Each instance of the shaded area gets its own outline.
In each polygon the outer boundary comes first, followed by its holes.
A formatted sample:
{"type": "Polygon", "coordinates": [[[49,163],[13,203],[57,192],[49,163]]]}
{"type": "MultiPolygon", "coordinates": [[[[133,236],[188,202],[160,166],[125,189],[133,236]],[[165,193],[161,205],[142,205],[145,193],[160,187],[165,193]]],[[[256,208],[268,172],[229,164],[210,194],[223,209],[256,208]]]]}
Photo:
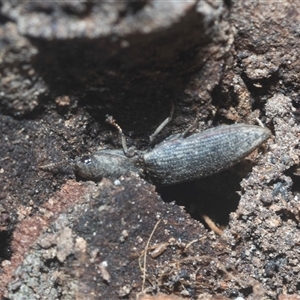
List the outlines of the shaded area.
{"type": "Polygon", "coordinates": [[[236,175],[234,175],[228,171],[216,175],[196,181],[179,184],[167,187],[157,187],[157,191],[165,202],[170,202],[175,201],[177,205],[184,206],[186,210],[193,218],[202,222],[207,226],[203,220],[202,215],[207,215],[218,224],[222,226],[227,226],[229,221],[229,214],[237,209],[240,198],[237,192],[240,190],[240,178],[236,175]]]}
{"type": "Polygon", "coordinates": [[[12,254],[11,249],[12,232],[10,231],[0,231],[0,262],[4,260],[8,260],[10,259],[12,254]]]}

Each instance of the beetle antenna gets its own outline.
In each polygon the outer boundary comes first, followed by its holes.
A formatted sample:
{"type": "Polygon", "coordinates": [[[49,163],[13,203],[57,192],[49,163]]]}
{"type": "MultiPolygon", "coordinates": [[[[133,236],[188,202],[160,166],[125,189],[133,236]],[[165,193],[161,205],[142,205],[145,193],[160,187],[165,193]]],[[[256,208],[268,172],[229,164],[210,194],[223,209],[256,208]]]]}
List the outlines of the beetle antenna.
{"type": "Polygon", "coordinates": [[[39,169],[45,171],[55,173],[55,172],[66,171],[71,167],[73,172],[74,170],[74,161],[69,159],[70,160],[65,160],[57,162],[44,165],[38,166],[39,169]]]}
{"type": "Polygon", "coordinates": [[[112,116],[108,115],[106,115],[106,119],[105,121],[116,128],[118,131],[121,137],[122,147],[123,147],[123,151],[126,157],[132,157],[136,155],[137,154],[134,150],[133,152],[128,150],[126,138],[121,128],[116,122],[116,121],[112,116]]]}

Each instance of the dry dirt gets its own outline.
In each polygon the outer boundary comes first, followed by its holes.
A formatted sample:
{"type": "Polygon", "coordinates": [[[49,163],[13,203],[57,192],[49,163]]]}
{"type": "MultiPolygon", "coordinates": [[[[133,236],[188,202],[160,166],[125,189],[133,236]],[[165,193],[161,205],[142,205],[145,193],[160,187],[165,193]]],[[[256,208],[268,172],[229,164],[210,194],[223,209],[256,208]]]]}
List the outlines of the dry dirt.
{"type": "Polygon", "coordinates": [[[37,2],[15,2],[3,0],[0,5],[0,213],[0,294],[3,299],[117,299],[162,300],[195,299],[269,299],[292,300],[300,299],[300,179],[299,156],[300,87],[299,34],[300,6],[297,1],[213,1],[165,2],[157,0],[65,3],[37,2]],[[193,182],[163,188],[157,187],[131,173],[114,180],[103,179],[99,182],[85,181],[74,174],[69,162],[77,156],[102,148],[114,149],[122,147],[116,130],[104,122],[106,113],[114,116],[125,132],[129,145],[142,150],[149,148],[149,136],[170,113],[171,102],[175,107],[174,118],[158,137],[157,144],[171,134],[183,131],[199,117],[199,130],[224,124],[240,123],[257,124],[257,118],[272,131],[272,137],[244,161],[230,170],[193,182]],[[41,171],[40,165],[63,162],[50,172],[41,171]],[[221,236],[211,229],[215,224],[221,236]]]}

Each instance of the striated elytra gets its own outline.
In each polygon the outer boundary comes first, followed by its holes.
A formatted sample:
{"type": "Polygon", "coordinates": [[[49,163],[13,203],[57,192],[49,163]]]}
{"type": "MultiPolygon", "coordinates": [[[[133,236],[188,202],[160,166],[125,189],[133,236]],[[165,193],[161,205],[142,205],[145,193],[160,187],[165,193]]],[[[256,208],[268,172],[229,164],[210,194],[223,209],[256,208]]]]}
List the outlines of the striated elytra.
{"type": "Polygon", "coordinates": [[[198,133],[196,133],[184,138],[179,135],[175,135],[170,137],[152,149],[139,153],[132,157],[125,156],[122,150],[106,150],[98,151],[75,160],[75,168],[80,175],[87,179],[98,180],[103,177],[116,178],[130,171],[135,172],[145,177],[155,184],[162,185],[169,185],[192,180],[212,175],[228,168],[239,162],[271,136],[271,132],[268,129],[258,126],[242,124],[229,125],[221,126],[198,133]]]}
{"type": "Polygon", "coordinates": [[[232,166],[243,159],[270,136],[270,130],[259,126],[254,126],[242,124],[236,124],[232,125],[216,127],[190,136],[186,138],[167,140],[143,155],[145,170],[152,180],[163,185],[167,185],[196,179],[209,176],[228,168],[232,166]]]}

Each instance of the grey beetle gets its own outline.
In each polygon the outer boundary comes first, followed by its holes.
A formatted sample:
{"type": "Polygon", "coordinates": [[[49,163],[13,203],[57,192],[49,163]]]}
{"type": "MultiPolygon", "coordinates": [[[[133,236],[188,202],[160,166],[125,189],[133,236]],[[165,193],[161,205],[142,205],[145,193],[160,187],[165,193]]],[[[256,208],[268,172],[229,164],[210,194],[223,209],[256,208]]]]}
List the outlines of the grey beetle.
{"type": "MultiPolygon", "coordinates": [[[[136,151],[130,154],[127,148],[125,138],[120,127],[115,122],[110,116],[108,122],[117,127],[122,137],[123,150],[105,150],[97,151],[91,154],[76,158],[74,164],[74,168],[80,176],[87,179],[98,180],[104,177],[113,178],[117,178],[129,171],[135,172],[152,182],[159,185],[170,185],[193,180],[212,175],[230,167],[239,162],[265,141],[271,136],[270,130],[260,126],[241,124],[227,125],[221,126],[187,136],[181,135],[173,135],[153,148],[145,151],[136,151]]],[[[161,127],[156,134],[168,123],[170,119],[166,119],[161,127]]]]}

